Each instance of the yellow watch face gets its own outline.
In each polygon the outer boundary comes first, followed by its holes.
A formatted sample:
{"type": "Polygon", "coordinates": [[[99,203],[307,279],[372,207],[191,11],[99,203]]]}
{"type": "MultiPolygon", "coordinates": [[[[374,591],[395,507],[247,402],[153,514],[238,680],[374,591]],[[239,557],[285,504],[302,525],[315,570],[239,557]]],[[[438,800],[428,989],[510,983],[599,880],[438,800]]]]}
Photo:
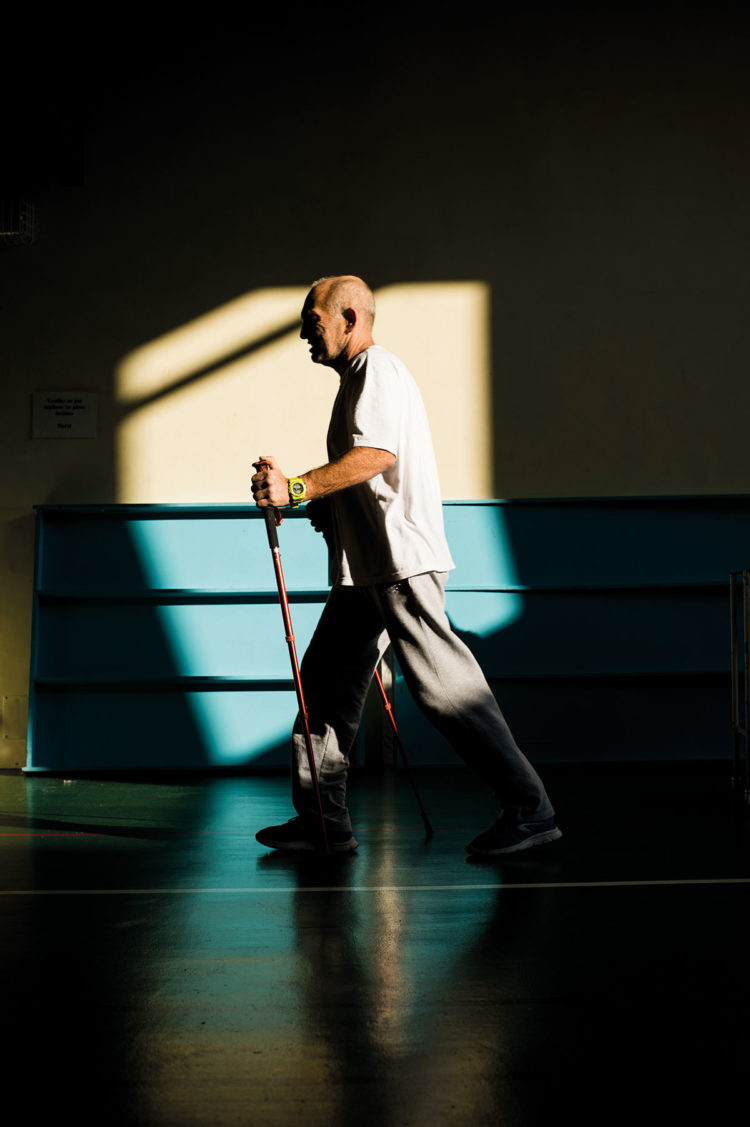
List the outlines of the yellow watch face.
{"type": "Polygon", "coordinates": [[[306,490],[303,482],[299,479],[291,479],[289,483],[289,491],[292,501],[299,503],[305,498],[306,490]]]}

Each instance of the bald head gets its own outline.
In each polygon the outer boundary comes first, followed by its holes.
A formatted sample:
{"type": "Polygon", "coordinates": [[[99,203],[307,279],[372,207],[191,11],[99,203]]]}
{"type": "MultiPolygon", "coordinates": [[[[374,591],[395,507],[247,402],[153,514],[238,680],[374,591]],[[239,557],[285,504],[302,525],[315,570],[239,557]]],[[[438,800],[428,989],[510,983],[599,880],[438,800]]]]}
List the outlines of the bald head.
{"type": "Polygon", "coordinates": [[[375,304],[373,292],[362,279],[353,275],[337,275],[319,279],[312,286],[306,298],[302,311],[301,339],[309,341],[312,362],[329,365],[341,373],[355,356],[373,344],[372,331],[375,313],[375,304]]]}
{"type": "Polygon", "coordinates": [[[315,294],[315,298],[333,313],[342,314],[348,308],[355,309],[361,318],[368,321],[371,330],[375,316],[375,299],[372,290],[362,279],[354,275],[339,275],[321,278],[311,285],[310,295],[315,294]]]}

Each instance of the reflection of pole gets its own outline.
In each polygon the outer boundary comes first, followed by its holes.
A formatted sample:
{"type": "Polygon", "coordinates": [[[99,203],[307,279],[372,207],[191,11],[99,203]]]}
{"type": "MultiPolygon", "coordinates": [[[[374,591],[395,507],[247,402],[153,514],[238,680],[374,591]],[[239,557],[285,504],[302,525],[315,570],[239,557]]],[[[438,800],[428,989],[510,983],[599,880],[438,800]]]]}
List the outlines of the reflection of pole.
{"type": "Polygon", "coordinates": [[[730,574],[730,601],[731,683],[732,787],[738,795],[744,790],[744,800],[750,804],[750,570],[730,574]],[[744,743],[744,779],[741,767],[741,747],[744,743]],[[740,658],[740,641],[738,635],[741,631],[742,637],[742,655],[740,658]],[[741,608],[738,608],[738,590],[741,590],[741,608]]]}
{"type": "Polygon", "coordinates": [[[739,788],[739,684],[737,642],[736,580],[736,574],[731,572],[729,584],[730,636],[731,660],[731,742],[732,764],[732,789],[736,792],[739,788]]]}
{"type": "Polygon", "coordinates": [[[750,718],[750,674],[749,670],[750,656],[750,573],[746,569],[742,574],[743,590],[743,619],[744,641],[744,719],[745,773],[745,788],[744,792],[746,802],[750,802],[750,718]]]}
{"type": "Polygon", "coordinates": [[[417,788],[396,723],[393,713],[393,708],[386,692],[379,672],[377,667],[374,672],[374,677],[398,744],[401,754],[404,766],[418,804],[428,838],[434,835],[434,830],[429,820],[417,788]]]}
{"type": "MultiPolygon", "coordinates": [[[[281,563],[281,555],[278,541],[277,526],[282,521],[278,511],[270,506],[264,506],[264,514],[269,544],[272,552],[277,586],[291,662],[300,718],[303,729],[311,777],[319,811],[323,844],[326,852],[330,853],[312,742],[296,650],[295,641],[281,563]]],[[[255,464],[257,468],[267,468],[267,463],[261,461],[255,464]]]]}

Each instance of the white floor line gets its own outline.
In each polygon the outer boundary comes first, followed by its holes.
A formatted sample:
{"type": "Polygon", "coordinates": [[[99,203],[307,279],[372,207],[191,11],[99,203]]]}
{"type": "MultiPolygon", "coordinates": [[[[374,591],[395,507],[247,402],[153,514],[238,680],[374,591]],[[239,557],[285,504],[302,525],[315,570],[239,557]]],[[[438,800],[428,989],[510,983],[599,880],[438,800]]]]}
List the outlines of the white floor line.
{"type": "Polygon", "coordinates": [[[650,880],[490,883],[462,884],[408,885],[293,886],[202,887],[95,889],[40,889],[0,890],[0,896],[131,896],[154,895],[248,895],[314,893],[444,892],[496,890],[500,891],[565,889],[681,887],[736,885],[750,885],[750,877],[740,878],[710,878],[650,880]]]}

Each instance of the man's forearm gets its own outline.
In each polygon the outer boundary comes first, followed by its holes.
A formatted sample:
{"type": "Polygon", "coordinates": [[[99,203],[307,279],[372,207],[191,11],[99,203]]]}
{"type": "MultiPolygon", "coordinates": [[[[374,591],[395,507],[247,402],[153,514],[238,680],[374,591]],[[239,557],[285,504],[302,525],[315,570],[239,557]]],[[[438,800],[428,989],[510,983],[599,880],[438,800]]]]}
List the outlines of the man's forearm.
{"type": "Polygon", "coordinates": [[[354,447],[340,458],[325,465],[301,475],[306,488],[308,500],[316,500],[371,479],[386,470],[396,462],[396,456],[389,451],[368,447],[354,447]]]}

